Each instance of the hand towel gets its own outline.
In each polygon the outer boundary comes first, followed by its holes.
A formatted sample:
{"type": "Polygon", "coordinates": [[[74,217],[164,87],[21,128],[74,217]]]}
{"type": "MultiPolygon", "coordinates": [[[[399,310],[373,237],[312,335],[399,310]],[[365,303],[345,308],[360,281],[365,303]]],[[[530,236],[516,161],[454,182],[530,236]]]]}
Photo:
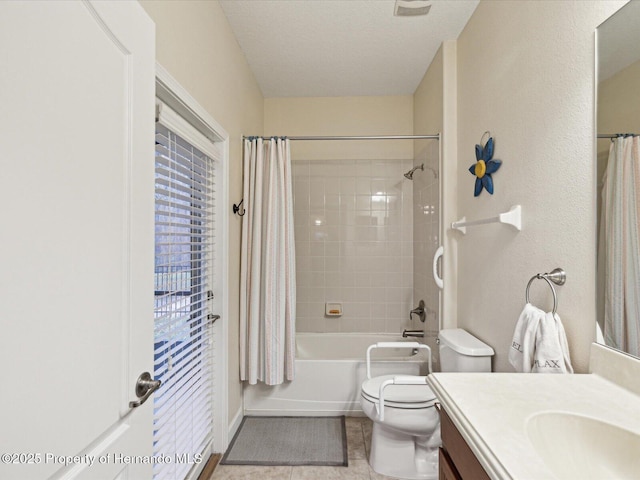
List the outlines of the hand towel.
{"type": "Polygon", "coordinates": [[[535,348],[532,373],[574,373],[569,358],[568,346],[564,329],[558,315],[548,312],[540,319],[535,337],[535,348]]]}
{"type": "Polygon", "coordinates": [[[545,316],[545,312],[527,303],[520,315],[516,325],[508,357],[510,364],[515,368],[517,372],[529,373],[532,369],[534,358],[536,335],[540,321],[545,316]]]}
{"type": "Polygon", "coordinates": [[[565,368],[567,373],[574,373],[571,362],[567,338],[566,337],[566,333],[561,320],[557,313],[554,316],[559,336],[559,341],[562,349],[565,368]]]}

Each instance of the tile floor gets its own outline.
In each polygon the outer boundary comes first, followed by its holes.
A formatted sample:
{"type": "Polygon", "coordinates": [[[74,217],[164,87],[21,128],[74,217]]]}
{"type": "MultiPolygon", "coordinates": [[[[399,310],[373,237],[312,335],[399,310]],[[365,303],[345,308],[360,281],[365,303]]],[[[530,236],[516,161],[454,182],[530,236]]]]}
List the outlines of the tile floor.
{"type": "Polygon", "coordinates": [[[372,428],[372,422],[366,417],[346,417],[346,424],[348,451],[348,467],[318,466],[250,466],[218,465],[209,480],[238,480],[243,479],[276,480],[384,480],[393,478],[377,474],[370,467],[367,460],[369,452],[372,428]]]}

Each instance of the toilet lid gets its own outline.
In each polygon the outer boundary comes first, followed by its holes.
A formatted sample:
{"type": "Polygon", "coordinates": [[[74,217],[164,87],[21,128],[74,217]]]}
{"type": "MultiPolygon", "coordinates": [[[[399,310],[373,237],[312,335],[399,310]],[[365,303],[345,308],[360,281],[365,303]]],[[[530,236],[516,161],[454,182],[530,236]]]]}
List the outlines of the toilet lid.
{"type": "MultiPolygon", "coordinates": [[[[436,399],[435,395],[428,385],[390,385],[386,387],[384,391],[385,405],[394,406],[401,408],[423,408],[431,406],[436,399]]],[[[396,375],[386,375],[377,377],[364,381],[361,388],[362,396],[366,399],[373,402],[378,402],[380,387],[385,380],[392,379],[396,375]]]]}

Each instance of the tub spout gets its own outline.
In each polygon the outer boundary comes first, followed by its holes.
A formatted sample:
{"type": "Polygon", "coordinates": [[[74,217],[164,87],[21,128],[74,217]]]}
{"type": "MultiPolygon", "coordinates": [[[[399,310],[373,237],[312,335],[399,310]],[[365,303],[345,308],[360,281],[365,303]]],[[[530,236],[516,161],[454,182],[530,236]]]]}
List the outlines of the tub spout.
{"type": "Polygon", "coordinates": [[[402,333],[402,337],[404,338],[413,337],[423,338],[424,336],[424,331],[420,330],[410,330],[404,329],[402,333]]]}

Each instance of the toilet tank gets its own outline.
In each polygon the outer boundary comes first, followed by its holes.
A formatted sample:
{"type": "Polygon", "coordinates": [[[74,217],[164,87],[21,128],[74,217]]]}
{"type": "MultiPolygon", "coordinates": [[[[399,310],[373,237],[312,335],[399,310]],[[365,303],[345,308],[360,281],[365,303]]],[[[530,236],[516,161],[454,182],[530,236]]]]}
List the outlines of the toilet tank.
{"type": "Polygon", "coordinates": [[[442,372],[491,372],[491,358],[494,354],[494,350],[489,346],[463,329],[445,329],[440,331],[438,336],[439,342],[440,363],[442,372]]]}

